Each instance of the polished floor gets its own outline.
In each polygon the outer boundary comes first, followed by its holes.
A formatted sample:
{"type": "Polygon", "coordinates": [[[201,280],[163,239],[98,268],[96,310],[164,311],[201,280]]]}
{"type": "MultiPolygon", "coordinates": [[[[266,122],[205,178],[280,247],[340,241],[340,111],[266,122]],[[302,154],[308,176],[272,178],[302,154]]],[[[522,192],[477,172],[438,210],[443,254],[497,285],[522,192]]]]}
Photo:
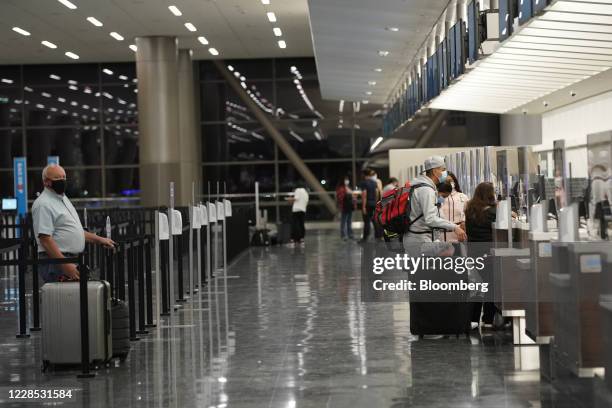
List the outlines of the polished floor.
{"type": "Polygon", "coordinates": [[[420,340],[409,333],[409,305],[405,303],[361,303],[360,298],[360,247],[356,242],[342,242],[335,231],[309,231],[305,247],[252,248],[235,261],[228,271],[226,298],[223,279],[219,279],[208,308],[207,291],[198,295],[156,329],[132,344],[132,351],[126,361],[98,371],[94,379],[78,380],[75,372],[41,372],[40,333],[35,333],[28,339],[16,339],[15,275],[4,270],[0,287],[0,406],[41,406],[43,402],[19,402],[8,399],[8,390],[26,387],[41,389],[73,389],[72,399],[43,401],[46,405],[85,407],[310,407],[315,408],[434,407],[576,407],[580,404],[540,380],[536,347],[514,347],[509,337],[503,334],[483,335],[476,333],[469,339],[420,340]]]}

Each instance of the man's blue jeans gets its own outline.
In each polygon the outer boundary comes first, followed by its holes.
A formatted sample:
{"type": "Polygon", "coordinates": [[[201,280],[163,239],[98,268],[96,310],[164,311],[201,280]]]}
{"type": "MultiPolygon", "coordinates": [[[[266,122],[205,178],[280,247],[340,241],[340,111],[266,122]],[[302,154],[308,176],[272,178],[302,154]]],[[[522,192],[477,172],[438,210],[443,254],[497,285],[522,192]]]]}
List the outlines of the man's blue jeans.
{"type": "Polygon", "coordinates": [[[349,239],[353,239],[352,223],[352,212],[342,212],[341,215],[340,230],[341,234],[341,238],[343,238],[348,237],[349,239]]]}

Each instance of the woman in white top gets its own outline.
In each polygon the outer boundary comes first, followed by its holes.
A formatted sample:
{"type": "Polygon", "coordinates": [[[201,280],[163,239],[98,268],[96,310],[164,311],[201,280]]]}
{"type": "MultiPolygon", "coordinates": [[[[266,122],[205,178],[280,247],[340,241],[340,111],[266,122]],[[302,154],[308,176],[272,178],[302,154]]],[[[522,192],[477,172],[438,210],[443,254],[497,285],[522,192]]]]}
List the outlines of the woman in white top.
{"type": "MultiPolygon", "coordinates": [[[[438,185],[438,191],[440,199],[440,217],[459,225],[464,229],[465,217],[465,213],[464,212],[465,206],[468,201],[468,197],[462,192],[456,177],[453,173],[449,172],[445,183],[438,185]]],[[[459,242],[454,232],[447,232],[441,237],[447,242],[459,242]]]]}
{"type": "Polygon", "coordinates": [[[305,217],[307,206],[309,199],[309,195],[306,189],[300,186],[298,186],[295,190],[292,197],[290,197],[286,200],[292,202],[292,218],[291,239],[290,243],[297,243],[295,242],[303,243],[305,235],[305,217]]]}

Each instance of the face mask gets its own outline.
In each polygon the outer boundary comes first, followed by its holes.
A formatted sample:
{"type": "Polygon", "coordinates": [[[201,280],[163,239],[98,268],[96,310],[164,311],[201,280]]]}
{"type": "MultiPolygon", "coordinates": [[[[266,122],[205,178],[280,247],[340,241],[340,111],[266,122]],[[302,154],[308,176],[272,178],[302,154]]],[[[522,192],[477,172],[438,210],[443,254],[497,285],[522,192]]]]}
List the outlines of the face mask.
{"type": "Polygon", "coordinates": [[[62,179],[58,180],[53,180],[51,183],[51,187],[57,194],[62,195],[65,193],[66,187],[67,184],[66,179],[62,179]]]}
{"type": "Polygon", "coordinates": [[[347,187],[350,183],[350,180],[344,180],[344,183],[347,187]]]}
{"type": "Polygon", "coordinates": [[[441,196],[438,196],[437,201],[437,205],[439,206],[443,204],[445,200],[445,198],[441,196]]]}
{"type": "Polygon", "coordinates": [[[370,178],[374,181],[377,181],[377,176],[375,175],[370,178]]]}
{"type": "Polygon", "coordinates": [[[445,183],[446,180],[448,176],[448,171],[446,170],[445,169],[439,177],[439,183],[445,183]]]}

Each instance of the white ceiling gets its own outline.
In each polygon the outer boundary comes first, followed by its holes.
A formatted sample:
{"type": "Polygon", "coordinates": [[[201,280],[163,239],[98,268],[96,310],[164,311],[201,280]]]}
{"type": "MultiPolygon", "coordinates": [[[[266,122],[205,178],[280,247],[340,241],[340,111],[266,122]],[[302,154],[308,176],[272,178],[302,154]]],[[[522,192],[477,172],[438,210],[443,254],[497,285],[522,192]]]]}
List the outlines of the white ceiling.
{"type": "Polygon", "coordinates": [[[178,36],[180,48],[193,48],[195,59],[208,59],[213,57],[207,52],[209,45],[220,50],[219,59],[313,56],[306,0],[271,0],[271,5],[265,6],[258,0],[71,0],[78,8],[71,11],[56,0],[0,0],[0,64],[26,64],[75,62],[64,55],[67,50],[80,55],[78,62],[93,62],[130,61],[135,57],[127,45],[133,44],[135,36],[165,35],[178,36]],[[287,45],[287,49],[280,49],[272,30],[274,26],[280,27],[287,45]],[[176,5],[184,14],[180,17],[174,16],[167,8],[172,4],[176,5]],[[25,37],[11,30],[14,25],[31,32],[31,36],[25,37]],[[279,20],[274,25],[267,20],[266,11],[273,11],[279,20]],[[85,19],[92,15],[105,25],[97,28],[85,19]],[[54,51],[40,44],[43,39],[59,45],[54,51]],[[112,30],[125,37],[125,41],[117,41],[108,35],[112,30]],[[196,40],[199,35],[205,36],[211,43],[205,47],[196,40]],[[192,33],[185,28],[184,22],[192,22],[198,31],[192,33]]]}
{"type": "Polygon", "coordinates": [[[404,71],[419,49],[437,20],[449,3],[449,0],[309,0],[310,21],[320,84],[324,99],[368,100],[377,103],[384,103],[404,71]],[[386,58],[378,55],[378,50],[386,50],[390,52],[386,58]],[[399,27],[399,32],[387,31],[387,27],[399,27]],[[372,70],[377,67],[382,68],[383,72],[377,73],[372,70]],[[376,81],[376,86],[369,86],[368,81],[376,81]],[[371,90],[372,95],[364,94],[371,90]]]}

